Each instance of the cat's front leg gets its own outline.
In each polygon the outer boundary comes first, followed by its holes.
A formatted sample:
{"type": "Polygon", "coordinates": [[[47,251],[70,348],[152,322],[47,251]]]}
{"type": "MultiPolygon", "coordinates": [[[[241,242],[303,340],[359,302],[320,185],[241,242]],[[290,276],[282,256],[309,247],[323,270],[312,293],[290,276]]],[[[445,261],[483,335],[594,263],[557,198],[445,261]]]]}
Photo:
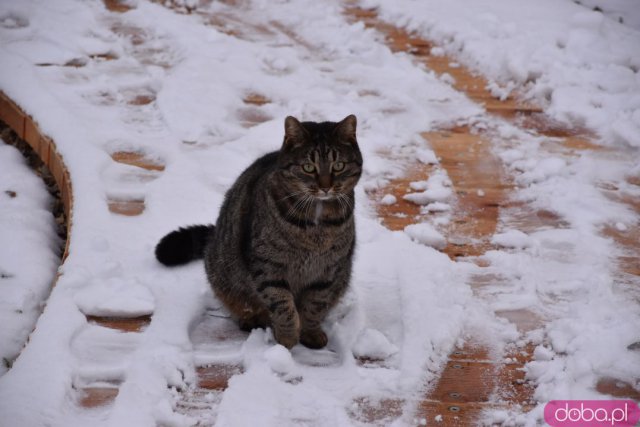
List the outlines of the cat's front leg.
{"type": "Polygon", "coordinates": [[[329,311],[337,302],[347,287],[348,283],[348,277],[339,277],[332,281],[324,281],[312,283],[304,290],[298,303],[301,325],[300,342],[307,347],[317,349],[327,346],[328,337],[321,327],[321,323],[324,319],[329,311]]]}
{"type": "Polygon", "coordinates": [[[300,334],[300,320],[290,288],[288,284],[285,280],[267,280],[261,282],[256,288],[257,293],[269,312],[275,339],[280,344],[290,349],[299,342],[300,334]]]}

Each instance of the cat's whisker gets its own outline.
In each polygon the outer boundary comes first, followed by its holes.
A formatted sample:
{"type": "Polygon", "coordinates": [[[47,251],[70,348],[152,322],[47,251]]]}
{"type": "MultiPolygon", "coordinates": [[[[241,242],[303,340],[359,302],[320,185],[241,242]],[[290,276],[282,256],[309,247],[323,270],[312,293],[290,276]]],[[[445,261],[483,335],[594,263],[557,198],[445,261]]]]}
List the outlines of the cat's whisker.
{"type": "Polygon", "coordinates": [[[351,202],[347,196],[342,195],[341,199],[343,200],[344,206],[344,217],[347,217],[348,213],[352,208],[351,202]]]}
{"type": "Polygon", "coordinates": [[[302,215],[306,205],[307,201],[307,200],[306,196],[299,200],[299,203],[297,203],[292,215],[298,214],[302,215]]]}
{"type": "Polygon", "coordinates": [[[336,195],[337,196],[336,199],[340,208],[340,210],[343,214],[344,212],[344,207],[342,199],[341,201],[341,196],[338,192],[336,195]]]}
{"type": "Polygon", "coordinates": [[[350,202],[348,198],[343,194],[341,193],[337,193],[337,199],[339,203],[343,217],[346,217],[349,209],[350,207],[350,202]]]}
{"type": "Polygon", "coordinates": [[[347,204],[349,208],[353,208],[354,206],[354,200],[353,200],[349,197],[343,193],[338,193],[343,199],[347,204]]]}
{"type": "Polygon", "coordinates": [[[286,215],[289,217],[293,217],[297,213],[303,214],[303,218],[306,219],[308,216],[308,210],[309,206],[313,201],[313,197],[304,191],[304,195],[299,199],[296,202],[286,215]]]}
{"type": "Polygon", "coordinates": [[[293,192],[278,200],[278,202],[279,202],[283,201],[292,197],[298,196],[298,195],[306,193],[304,190],[300,190],[302,191],[297,191],[293,192]]]}
{"type": "Polygon", "coordinates": [[[349,209],[353,210],[355,207],[355,199],[352,199],[352,198],[345,195],[344,197],[347,203],[349,209]]]}
{"type": "Polygon", "coordinates": [[[309,212],[314,203],[315,198],[313,196],[309,195],[307,195],[307,202],[305,206],[305,209],[304,218],[307,219],[309,218],[309,212]]]}
{"type": "Polygon", "coordinates": [[[303,205],[306,197],[302,197],[298,199],[288,211],[286,215],[288,217],[293,217],[303,205]]]}

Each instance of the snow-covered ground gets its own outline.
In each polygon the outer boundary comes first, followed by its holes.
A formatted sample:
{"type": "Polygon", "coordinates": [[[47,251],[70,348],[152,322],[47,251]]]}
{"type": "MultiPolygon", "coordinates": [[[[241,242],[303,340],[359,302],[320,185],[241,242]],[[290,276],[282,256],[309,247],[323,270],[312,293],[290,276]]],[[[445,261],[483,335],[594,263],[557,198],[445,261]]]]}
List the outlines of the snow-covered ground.
{"type": "Polygon", "coordinates": [[[0,300],[0,356],[2,360],[0,367],[0,376],[6,373],[24,345],[42,310],[42,306],[50,291],[60,259],[59,255],[60,249],[55,222],[50,210],[52,200],[43,183],[27,165],[25,160],[17,149],[0,141],[0,242],[0,292],[2,296],[0,300]]]}
{"type": "MultiPolygon", "coordinates": [[[[618,11],[631,20],[632,26],[624,25],[602,13],[570,1],[541,0],[533,5],[523,1],[495,0],[467,1],[463,0],[418,2],[411,0],[388,1],[380,0],[364,0],[363,5],[380,7],[381,16],[387,20],[416,31],[433,40],[462,63],[494,80],[492,89],[496,96],[506,96],[516,87],[527,97],[533,99],[557,120],[585,126],[598,132],[603,144],[640,146],[640,30],[634,25],[640,10],[636,1],[601,2],[604,9],[618,11]]],[[[597,0],[590,0],[583,3],[596,6],[597,0]]]]}
{"type": "MultiPolygon", "coordinates": [[[[245,372],[232,378],[225,393],[211,400],[211,420],[221,425],[288,425],[361,425],[352,403],[361,397],[402,399],[406,410],[397,425],[412,425],[412,410],[462,334],[482,330],[501,348],[506,342],[526,338],[540,345],[527,369],[541,404],[527,416],[508,415],[527,425],[539,422],[543,403],[552,398],[599,398],[593,384],[602,376],[635,381],[640,377],[640,359],[626,347],[640,339],[640,308],[618,285],[615,259],[619,249],[599,232],[603,225],[635,226],[639,218],[627,207],[605,197],[597,185],[604,181],[638,197],[638,189],[623,179],[640,173],[638,150],[563,156],[547,151],[541,139],[485,115],[481,108],[402,54],[392,54],[375,33],[360,24],[347,24],[340,2],[246,0],[233,7],[217,2],[202,6],[206,14],[181,15],[159,5],[140,0],[125,14],[108,13],[100,1],[0,1],[0,88],[26,110],[55,141],[74,182],[73,231],[69,255],[28,346],[0,382],[0,425],[123,426],[190,425],[194,421],[174,411],[179,389],[193,385],[197,363],[241,364],[245,372]],[[194,340],[204,311],[218,315],[221,310],[210,292],[200,262],[179,269],[162,268],[153,257],[153,246],[163,234],[181,225],[214,221],[226,189],[254,158],[279,147],[287,114],[306,120],[337,120],[356,113],[366,170],[357,193],[358,246],[352,290],[328,320],[329,350],[311,352],[297,346],[291,353],[275,345],[269,334],[258,330],[220,345],[194,340]],[[500,282],[474,295],[469,284],[479,268],[469,263],[455,263],[431,246],[442,247],[444,237],[429,223],[396,233],[381,226],[366,192],[403,173],[403,160],[437,161],[418,134],[435,128],[464,123],[494,131],[496,152],[519,184],[513,198],[559,214],[567,222],[564,228],[515,233],[507,220],[494,241],[501,248],[485,255],[500,282]],[[151,324],[141,334],[115,332],[86,322],[85,314],[134,316],[153,313],[151,324]],[[76,406],[80,387],[108,382],[119,384],[120,392],[111,406],[89,411],[76,406]],[[514,326],[494,315],[495,310],[527,308],[549,322],[521,338],[514,326]],[[147,171],[112,161],[110,154],[123,150],[139,152],[165,165],[164,171],[147,171]],[[107,210],[107,198],[145,200],[145,212],[130,218],[107,210]],[[243,98],[255,92],[272,101],[262,106],[243,103],[243,98]],[[383,361],[369,366],[357,365],[354,355],[383,361]],[[142,96],[152,103],[134,102],[142,96]],[[219,25],[208,25],[212,15],[219,25]]],[[[510,81],[540,101],[558,118],[581,120],[601,133],[604,144],[638,147],[640,33],[568,2],[550,4],[485,0],[476,6],[462,2],[381,2],[382,17],[424,32],[460,58],[504,85],[510,81]]],[[[442,222],[447,220],[447,173],[436,164],[433,179],[412,186],[420,198],[429,190],[442,222]]]]}

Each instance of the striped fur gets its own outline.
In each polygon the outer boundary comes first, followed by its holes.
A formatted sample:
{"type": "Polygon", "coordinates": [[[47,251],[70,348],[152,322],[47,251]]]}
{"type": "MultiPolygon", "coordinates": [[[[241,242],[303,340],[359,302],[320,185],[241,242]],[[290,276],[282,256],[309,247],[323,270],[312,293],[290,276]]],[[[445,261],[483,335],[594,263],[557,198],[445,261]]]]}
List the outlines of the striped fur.
{"type": "MultiPolygon", "coordinates": [[[[215,293],[238,320],[243,329],[271,326],[277,342],[289,348],[299,342],[311,348],[320,348],[326,346],[327,338],[320,325],[327,313],[345,292],[350,280],[355,241],[354,204],[354,189],[362,172],[362,158],[357,144],[355,116],[349,116],[340,122],[300,122],[289,116],[285,121],[285,136],[282,148],[259,159],[243,172],[226,195],[215,228],[197,228],[207,238],[204,253],[206,273],[215,293]]],[[[193,227],[171,233],[161,241],[155,253],[167,253],[166,248],[160,250],[164,241],[174,233],[188,233],[193,227]]]]}

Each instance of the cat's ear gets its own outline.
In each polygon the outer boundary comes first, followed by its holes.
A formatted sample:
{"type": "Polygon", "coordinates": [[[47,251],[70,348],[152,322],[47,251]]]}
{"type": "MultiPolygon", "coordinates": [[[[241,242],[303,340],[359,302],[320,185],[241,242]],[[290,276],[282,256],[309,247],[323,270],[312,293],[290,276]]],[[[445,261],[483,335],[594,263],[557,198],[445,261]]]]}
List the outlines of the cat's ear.
{"type": "Polygon", "coordinates": [[[345,118],[336,125],[335,131],[343,140],[354,144],[357,142],[356,137],[357,120],[355,115],[351,114],[345,118]]]}
{"type": "Polygon", "coordinates": [[[286,147],[293,147],[300,144],[304,142],[304,136],[306,135],[306,131],[300,122],[295,118],[291,116],[287,116],[285,120],[285,134],[283,146],[286,147]]]}

